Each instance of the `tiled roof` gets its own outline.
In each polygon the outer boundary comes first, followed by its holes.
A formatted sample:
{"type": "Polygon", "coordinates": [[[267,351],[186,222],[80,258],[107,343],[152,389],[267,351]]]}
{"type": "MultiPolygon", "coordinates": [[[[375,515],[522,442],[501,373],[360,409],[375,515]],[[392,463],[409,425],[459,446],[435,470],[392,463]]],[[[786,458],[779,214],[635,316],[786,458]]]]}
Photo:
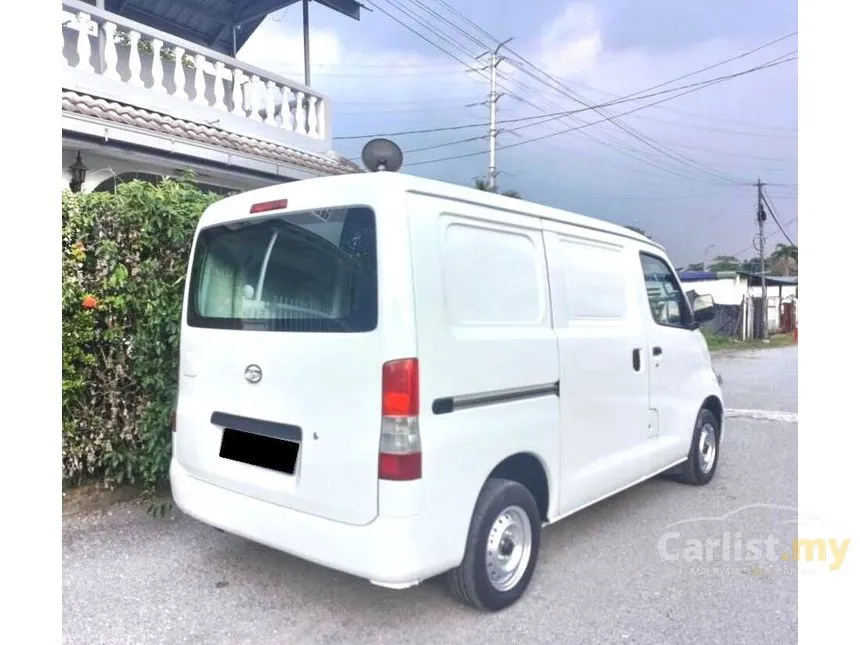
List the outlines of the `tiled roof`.
{"type": "Polygon", "coordinates": [[[330,157],[298,150],[294,148],[233,133],[208,125],[200,124],[102,98],[87,95],[68,90],[62,90],[62,107],[63,111],[108,121],[232,150],[245,154],[299,166],[317,172],[328,174],[348,174],[362,171],[360,167],[342,157],[330,157]]]}

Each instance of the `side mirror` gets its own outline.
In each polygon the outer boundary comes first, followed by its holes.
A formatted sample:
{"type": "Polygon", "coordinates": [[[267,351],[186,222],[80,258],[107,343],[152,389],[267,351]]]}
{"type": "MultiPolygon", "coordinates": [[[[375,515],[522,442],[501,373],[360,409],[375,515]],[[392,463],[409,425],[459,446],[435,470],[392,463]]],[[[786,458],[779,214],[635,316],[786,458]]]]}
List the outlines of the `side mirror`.
{"type": "Polygon", "coordinates": [[[695,323],[702,323],[714,319],[715,315],[715,305],[713,296],[708,294],[696,296],[692,303],[694,318],[695,323]]]}

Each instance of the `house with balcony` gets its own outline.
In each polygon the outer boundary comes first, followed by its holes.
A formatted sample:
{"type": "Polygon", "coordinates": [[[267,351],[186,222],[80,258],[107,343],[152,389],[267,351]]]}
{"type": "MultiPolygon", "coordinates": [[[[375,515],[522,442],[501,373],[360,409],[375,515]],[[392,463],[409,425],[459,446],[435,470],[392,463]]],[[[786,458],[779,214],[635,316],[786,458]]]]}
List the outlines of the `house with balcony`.
{"type": "MultiPolygon", "coordinates": [[[[77,191],[112,190],[117,183],[134,178],[153,179],[193,172],[201,185],[220,192],[241,191],[273,184],[319,176],[361,172],[360,167],[332,151],[332,106],[329,98],[300,82],[239,61],[235,55],[267,15],[301,1],[307,17],[307,0],[62,0],[62,146],[63,152],[62,189],[77,191]]],[[[312,0],[356,20],[361,6],[353,0],[312,0]]]]}

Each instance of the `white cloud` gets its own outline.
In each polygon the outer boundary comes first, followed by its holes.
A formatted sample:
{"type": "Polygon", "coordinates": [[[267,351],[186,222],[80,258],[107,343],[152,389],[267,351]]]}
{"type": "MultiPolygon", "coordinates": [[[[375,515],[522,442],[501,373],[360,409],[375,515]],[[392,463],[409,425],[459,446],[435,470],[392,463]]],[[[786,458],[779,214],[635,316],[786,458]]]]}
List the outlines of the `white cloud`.
{"type": "Polygon", "coordinates": [[[542,69],[551,75],[566,78],[582,75],[594,67],[603,48],[597,13],[593,5],[576,2],[568,5],[563,12],[546,27],[539,41],[537,59],[542,69]]]}
{"type": "MultiPolygon", "coordinates": [[[[304,66],[304,51],[303,34],[301,29],[290,28],[279,19],[270,17],[262,23],[238,53],[237,58],[242,61],[266,70],[270,70],[286,77],[302,78],[304,66]]],[[[311,29],[310,34],[310,45],[311,59],[314,66],[329,66],[342,64],[344,58],[342,45],[338,36],[334,31],[311,29]]]]}
{"type": "MultiPolygon", "coordinates": [[[[451,95],[480,94],[479,76],[467,73],[453,61],[447,58],[387,49],[364,49],[366,43],[346,45],[335,31],[311,26],[310,32],[310,67],[312,86],[331,97],[336,116],[339,102],[371,102],[376,104],[437,101],[451,95]]],[[[270,17],[262,23],[238,54],[239,60],[299,82],[304,80],[304,51],[302,30],[291,26],[277,17],[270,17]]]]}

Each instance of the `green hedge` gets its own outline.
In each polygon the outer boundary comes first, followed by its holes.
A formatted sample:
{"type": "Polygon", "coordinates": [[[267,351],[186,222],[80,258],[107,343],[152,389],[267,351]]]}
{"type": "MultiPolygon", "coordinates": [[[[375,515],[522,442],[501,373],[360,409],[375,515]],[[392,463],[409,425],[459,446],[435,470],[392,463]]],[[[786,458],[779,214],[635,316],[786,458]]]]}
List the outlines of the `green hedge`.
{"type": "Polygon", "coordinates": [[[157,185],[138,180],[120,185],[115,193],[64,194],[62,202],[63,420],[63,478],[74,483],[97,476],[109,485],[131,483],[152,489],[168,471],[170,451],[169,425],[177,379],[179,324],[186,266],[195,227],[203,209],[222,196],[200,191],[191,180],[165,180],[157,185]]]}

